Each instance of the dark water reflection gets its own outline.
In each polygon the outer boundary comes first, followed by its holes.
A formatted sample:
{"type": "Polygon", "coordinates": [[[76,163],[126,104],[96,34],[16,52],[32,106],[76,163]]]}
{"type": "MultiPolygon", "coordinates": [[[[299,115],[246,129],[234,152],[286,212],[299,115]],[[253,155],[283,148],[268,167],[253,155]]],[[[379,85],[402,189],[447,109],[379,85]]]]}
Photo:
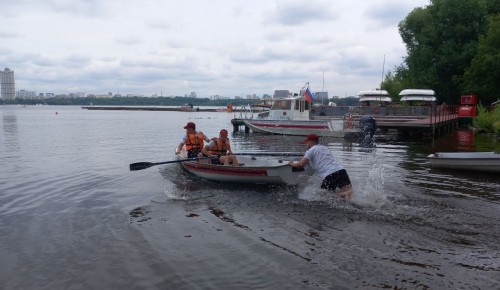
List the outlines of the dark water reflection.
{"type": "MultiPolygon", "coordinates": [[[[345,202],[319,189],[319,180],[312,178],[307,184],[291,187],[224,184],[202,180],[187,173],[174,164],[133,172],[128,171],[128,164],[140,161],[156,162],[170,160],[187,121],[195,121],[208,136],[215,136],[222,126],[230,129],[231,114],[222,113],[191,113],[88,111],[73,107],[0,107],[3,132],[0,149],[0,289],[69,289],[74,288],[125,289],[493,289],[500,283],[500,181],[497,176],[432,170],[426,156],[435,151],[463,151],[465,147],[480,151],[492,151],[496,145],[494,140],[475,135],[473,144],[464,144],[463,134],[456,143],[456,131],[434,140],[402,140],[396,137],[377,138],[375,148],[367,148],[354,143],[333,139],[322,140],[343,162],[353,181],[355,194],[352,202],[345,202]]],[[[240,152],[303,151],[302,137],[236,134],[232,136],[234,150],[240,152]]]]}

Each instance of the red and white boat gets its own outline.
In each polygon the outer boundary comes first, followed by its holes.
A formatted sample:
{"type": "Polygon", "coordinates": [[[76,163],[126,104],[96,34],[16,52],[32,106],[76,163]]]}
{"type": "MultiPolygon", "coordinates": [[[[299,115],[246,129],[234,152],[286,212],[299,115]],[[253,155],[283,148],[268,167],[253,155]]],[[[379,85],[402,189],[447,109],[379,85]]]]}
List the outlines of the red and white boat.
{"type": "MultiPolygon", "coordinates": [[[[180,162],[185,170],[196,176],[209,180],[223,182],[251,183],[258,184],[273,184],[296,185],[306,182],[313,173],[312,169],[308,165],[302,170],[297,170],[288,164],[291,158],[275,156],[275,159],[268,156],[257,156],[237,155],[240,166],[236,166],[214,165],[209,163],[209,160],[193,160],[180,162]]],[[[180,160],[188,158],[184,149],[177,157],[180,160]]]]}
{"type": "Polygon", "coordinates": [[[341,116],[324,118],[310,119],[310,105],[302,94],[298,96],[292,96],[285,98],[275,99],[269,112],[265,117],[252,119],[242,119],[241,121],[254,132],[273,134],[306,136],[313,133],[319,136],[336,137],[342,138],[349,134],[358,135],[361,133],[358,127],[353,125],[352,119],[347,116],[341,116]]]}

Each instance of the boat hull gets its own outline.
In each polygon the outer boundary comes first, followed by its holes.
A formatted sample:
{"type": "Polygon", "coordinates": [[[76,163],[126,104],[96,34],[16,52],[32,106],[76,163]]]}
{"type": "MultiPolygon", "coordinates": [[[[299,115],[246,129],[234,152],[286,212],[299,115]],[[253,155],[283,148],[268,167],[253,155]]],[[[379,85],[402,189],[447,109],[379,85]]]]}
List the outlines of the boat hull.
{"type": "Polygon", "coordinates": [[[207,164],[205,160],[201,161],[190,161],[182,162],[183,168],[192,174],[205,179],[215,181],[226,182],[265,184],[279,184],[294,185],[306,182],[313,173],[312,169],[308,167],[301,171],[297,171],[287,164],[290,161],[260,157],[238,156],[238,160],[242,166],[230,166],[207,164]]]}
{"type": "Polygon", "coordinates": [[[451,169],[456,170],[485,172],[496,173],[500,173],[500,154],[493,152],[437,152],[439,153],[431,154],[428,157],[432,167],[436,168],[451,169]]]}
{"type": "Polygon", "coordinates": [[[272,134],[289,135],[306,136],[313,133],[319,136],[326,137],[334,137],[343,138],[349,134],[360,134],[359,130],[355,128],[351,129],[344,129],[344,121],[341,119],[334,119],[330,120],[305,120],[301,121],[289,120],[243,120],[244,124],[253,131],[256,132],[272,134]]]}

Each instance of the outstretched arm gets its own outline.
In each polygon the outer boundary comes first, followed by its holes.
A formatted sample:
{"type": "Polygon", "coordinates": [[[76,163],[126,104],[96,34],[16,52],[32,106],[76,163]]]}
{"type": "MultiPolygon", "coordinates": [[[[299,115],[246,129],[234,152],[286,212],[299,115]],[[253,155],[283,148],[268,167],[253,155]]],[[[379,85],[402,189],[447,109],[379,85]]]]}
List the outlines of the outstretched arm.
{"type": "Polygon", "coordinates": [[[293,167],[303,167],[308,164],[309,164],[309,160],[305,157],[303,157],[300,161],[296,162],[292,161],[289,162],[289,165],[293,167]]]}
{"type": "Polygon", "coordinates": [[[184,144],[182,141],[178,146],[175,153],[177,155],[181,152],[182,148],[184,145],[184,144]]]}

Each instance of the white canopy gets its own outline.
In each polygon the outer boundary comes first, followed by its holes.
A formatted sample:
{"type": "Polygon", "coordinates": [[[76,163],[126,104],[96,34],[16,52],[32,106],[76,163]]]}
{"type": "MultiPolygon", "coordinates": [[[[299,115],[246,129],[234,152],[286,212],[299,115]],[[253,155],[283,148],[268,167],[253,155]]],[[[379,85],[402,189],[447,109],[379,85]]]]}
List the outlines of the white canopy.
{"type": "Polygon", "coordinates": [[[404,89],[406,90],[402,90],[399,94],[401,97],[400,102],[406,101],[416,101],[435,102],[436,100],[435,93],[433,90],[427,89],[404,89]]]}

